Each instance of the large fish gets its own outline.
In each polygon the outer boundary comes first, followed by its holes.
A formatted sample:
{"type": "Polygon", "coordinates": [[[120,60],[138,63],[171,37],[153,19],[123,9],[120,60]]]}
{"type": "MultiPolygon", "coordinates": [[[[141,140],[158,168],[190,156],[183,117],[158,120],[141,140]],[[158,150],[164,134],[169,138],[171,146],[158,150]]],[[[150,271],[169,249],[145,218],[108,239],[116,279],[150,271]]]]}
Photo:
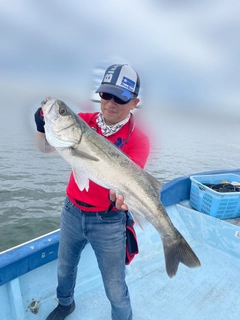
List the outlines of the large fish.
{"type": "Polygon", "coordinates": [[[160,201],[160,185],[158,181],[128,158],[124,153],[106,139],[98,134],[91,128],[63,102],[55,99],[47,98],[42,104],[42,109],[44,114],[46,138],[49,144],[55,148],[58,152],[72,167],[75,180],[80,190],[84,189],[88,190],[90,180],[108,189],[116,190],[117,193],[124,195],[125,202],[128,206],[137,224],[141,225],[144,219],[151,223],[159,233],[161,237],[164,249],[166,270],[169,277],[173,277],[177,271],[180,262],[191,268],[200,266],[200,261],[181,234],[173,225],[164,207],[160,201]]]}

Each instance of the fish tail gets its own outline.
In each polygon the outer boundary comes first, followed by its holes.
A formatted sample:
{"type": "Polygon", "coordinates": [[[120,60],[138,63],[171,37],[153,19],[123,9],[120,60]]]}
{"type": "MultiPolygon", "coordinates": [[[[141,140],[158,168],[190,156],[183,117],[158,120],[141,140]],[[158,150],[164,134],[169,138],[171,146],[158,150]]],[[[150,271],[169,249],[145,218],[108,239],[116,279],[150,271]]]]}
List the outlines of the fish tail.
{"type": "Polygon", "coordinates": [[[198,258],[192,249],[184,238],[177,229],[176,231],[176,236],[174,240],[171,240],[171,239],[167,237],[163,237],[163,245],[165,257],[166,270],[169,277],[171,278],[175,276],[177,272],[179,263],[183,263],[185,265],[190,268],[193,268],[201,266],[201,264],[198,258]]]}

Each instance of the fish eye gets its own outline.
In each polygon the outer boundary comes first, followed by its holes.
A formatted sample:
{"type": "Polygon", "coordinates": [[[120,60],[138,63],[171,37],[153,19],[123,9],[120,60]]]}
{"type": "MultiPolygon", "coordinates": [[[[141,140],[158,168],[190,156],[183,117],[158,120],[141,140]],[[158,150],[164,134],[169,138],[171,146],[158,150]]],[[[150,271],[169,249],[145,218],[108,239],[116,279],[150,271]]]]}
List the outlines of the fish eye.
{"type": "Polygon", "coordinates": [[[61,115],[65,115],[66,113],[66,109],[62,107],[59,109],[60,116],[61,115]]]}

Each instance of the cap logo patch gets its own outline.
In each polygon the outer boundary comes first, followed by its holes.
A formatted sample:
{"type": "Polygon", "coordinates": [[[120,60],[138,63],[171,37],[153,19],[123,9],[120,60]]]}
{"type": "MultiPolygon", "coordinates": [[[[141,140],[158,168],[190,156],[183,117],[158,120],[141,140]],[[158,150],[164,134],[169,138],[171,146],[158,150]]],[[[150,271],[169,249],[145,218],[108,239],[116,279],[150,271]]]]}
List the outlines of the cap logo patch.
{"type": "Polygon", "coordinates": [[[122,81],[120,85],[125,88],[131,91],[134,91],[135,83],[135,82],[130,79],[126,77],[124,77],[123,76],[122,81]]]}

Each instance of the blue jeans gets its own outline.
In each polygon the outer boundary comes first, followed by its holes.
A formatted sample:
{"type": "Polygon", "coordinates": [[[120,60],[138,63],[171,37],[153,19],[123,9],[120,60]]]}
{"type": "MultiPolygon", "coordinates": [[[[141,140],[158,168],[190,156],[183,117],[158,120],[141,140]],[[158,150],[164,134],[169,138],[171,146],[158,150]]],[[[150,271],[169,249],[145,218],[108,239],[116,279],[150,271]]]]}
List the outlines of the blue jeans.
{"type": "Polygon", "coordinates": [[[60,240],[58,256],[58,279],[57,296],[61,305],[69,305],[73,302],[74,296],[74,290],[77,273],[77,266],[79,262],[81,253],[88,241],[94,250],[102,277],[106,294],[111,304],[113,320],[132,320],[132,312],[130,298],[127,286],[125,280],[125,261],[126,239],[126,213],[119,210],[118,214],[112,217],[101,217],[100,215],[90,216],[86,215],[66,198],[61,217],[61,223],[60,240]]]}

